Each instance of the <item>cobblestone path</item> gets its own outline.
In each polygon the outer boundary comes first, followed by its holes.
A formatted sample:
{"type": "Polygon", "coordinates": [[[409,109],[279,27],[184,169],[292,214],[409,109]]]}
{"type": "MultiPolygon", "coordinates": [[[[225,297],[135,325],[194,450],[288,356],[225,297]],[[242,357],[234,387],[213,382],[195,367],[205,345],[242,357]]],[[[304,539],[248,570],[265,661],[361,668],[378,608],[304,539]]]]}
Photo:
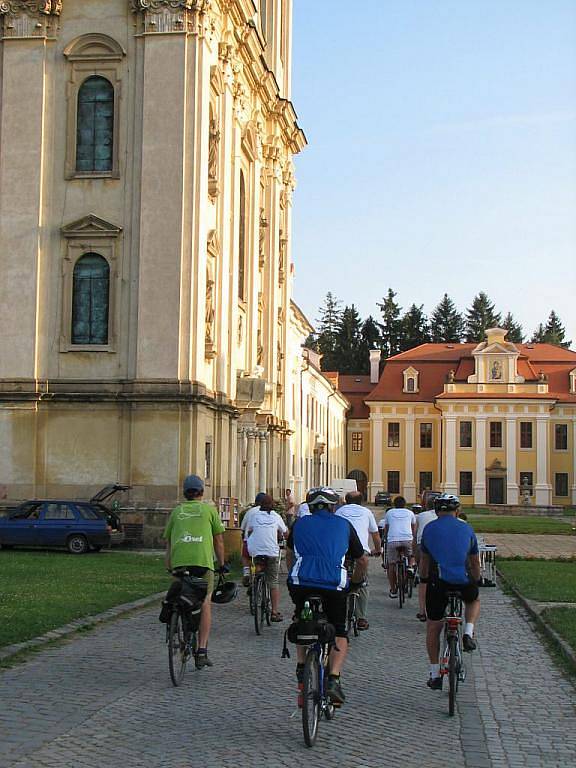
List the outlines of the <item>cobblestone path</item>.
{"type": "Polygon", "coordinates": [[[377,561],[372,561],[371,629],[354,640],[343,680],[348,702],[332,722],[322,722],[318,741],[312,753],[303,744],[300,716],[295,713],[294,659],[281,660],[282,629],[275,625],[256,638],[243,599],[217,610],[211,653],[216,666],[201,672],[189,671],[183,687],[174,690],[169,679],[162,629],[157,622],[157,609],[147,610],[106,625],[59,646],[48,649],[26,663],[0,673],[0,767],[5,768],[235,768],[279,768],[310,764],[320,767],[384,768],[398,766],[487,768],[505,766],[535,768],[573,768],[576,751],[575,688],[553,664],[530,625],[499,590],[482,590],[483,610],[479,652],[467,658],[469,675],[460,692],[457,717],[447,717],[447,695],[426,689],[427,664],[424,651],[424,626],[415,620],[416,602],[401,611],[385,594],[385,577],[377,561]]]}

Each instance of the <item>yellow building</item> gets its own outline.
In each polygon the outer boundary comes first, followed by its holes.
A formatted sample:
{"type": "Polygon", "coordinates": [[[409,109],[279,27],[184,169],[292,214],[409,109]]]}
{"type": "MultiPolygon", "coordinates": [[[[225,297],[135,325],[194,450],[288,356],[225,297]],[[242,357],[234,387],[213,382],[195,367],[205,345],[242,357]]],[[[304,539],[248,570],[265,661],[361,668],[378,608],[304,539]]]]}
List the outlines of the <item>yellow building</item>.
{"type": "MultiPolygon", "coordinates": [[[[357,377],[357,396],[368,410],[348,422],[348,476],[358,471],[367,474],[370,499],[380,490],[404,495],[409,502],[415,502],[426,487],[460,495],[464,504],[563,506],[576,504],[576,353],[550,344],[515,344],[505,341],[506,331],[495,327],[487,331],[486,340],[479,344],[424,344],[388,359],[375,387],[368,377],[357,377]],[[362,435],[363,449],[358,451],[358,435],[362,435]]],[[[377,366],[378,353],[374,355],[372,380],[377,366]]],[[[341,386],[345,395],[350,398],[350,386],[341,386]]]]}
{"type": "Polygon", "coordinates": [[[207,495],[251,499],[259,483],[275,494],[289,482],[291,431],[286,393],[291,386],[286,360],[291,284],[291,212],[294,178],[292,157],[306,144],[290,100],[291,42],[291,0],[163,0],[12,0],[0,4],[0,484],[8,499],[48,495],[85,495],[102,484],[115,481],[133,485],[132,502],[171,501],[177,496],[182,478],[191,471],[207,477],[207,495]]]}

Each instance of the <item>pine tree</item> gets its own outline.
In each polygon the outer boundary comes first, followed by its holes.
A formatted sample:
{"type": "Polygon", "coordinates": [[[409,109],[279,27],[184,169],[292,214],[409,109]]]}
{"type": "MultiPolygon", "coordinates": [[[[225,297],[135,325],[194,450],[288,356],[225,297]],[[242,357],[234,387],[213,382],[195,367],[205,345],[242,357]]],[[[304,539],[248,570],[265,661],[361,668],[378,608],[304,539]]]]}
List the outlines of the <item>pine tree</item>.
{"type": "Polygon", "coordinates": [[[340,307],[340,301],[329,291],[325,298],[324,304],[320,309],[320,316],[317,321],[318,325],[318,330],[316,346],[317,351],[323,355],[321,364],[324,371],[337,370],[338,356],[336,352],[336,341],[341,312],[340,307]]]}
{"type": "Polygon", "coordinates": [[[507,330],[506,340],[515,343],[522,343],[524,338],[523,330],[521,325],[515,321],[511,312],[508,312],[503,321],[501,327],[507,330]]]}
{"type": "Polygon", "coordinates": [[[409,309],[403,316],[401,320],[401,352],[410,349],[430,341],[430,333],[428,320],[423,310],[423,305],[418,306],[413,303],[409,309]]]}
{"type": "Polygon", "coordinates": [[[377,323],[371,315],[364,322],[361,329],[361,337],[359,353],[359,365],[357,373],[366,374],[370,374],[370,350],[377,349],[381,349],[382,344],[379,327],[377,323]]]}
{"type": "Polygon", "coordinates": [[[353,303],[350,307],[346,306],[341,315],[336,338],[336,347],[337,363],[335,367],[340,373],[350,374],[358,373],[361,366],[362,321],[353,303]]]}
{"type": "Polygon", "coordinates": [[[402,331],[402,324],[400,316],[401,308],[399,304],[395,301],[396,293],[389,287],[387,296],[383,298],[382,303],[377,303],[382,315],[382,321],[379,326],[381,332],[382,348],[385,357],[390,357],[400,352],[402,331]]]}
{"type": "Polygon", "coordinates": [[[458,343],[462,340],[465,330],[465,322],[463,316],[457,309],[451,298],[445,293],[443,298],[436,307],[433,312],[430,319],[430,331],[431,341],[435,343],[458,343]]]}
{"type": "Polygon", "coordinates": [[[555,311],[551,310],[545,327],[540,323],[532,338],[533,342],[549,343],[561,346],[565,348],[569,348],[572,341],[565,341],[565,337],[566,331],[555,311]]]}
{"type": "Polygon", "coordinates": [[[486,330],[490,328],[497,327],[501,321],[501,317],[500,313],[496,313],[494,305],[485,292],[480,292],[474,299],[471,306],[466,313],[466,341],[471,342],[480,342],[484,340],[486,330]]]}
{"type": "Polygon", "coordinates": [[[317,339],[315,333],[311,332],[306,339],[303,345],[305,347],[312,350],[317,351],[317,339]]]}

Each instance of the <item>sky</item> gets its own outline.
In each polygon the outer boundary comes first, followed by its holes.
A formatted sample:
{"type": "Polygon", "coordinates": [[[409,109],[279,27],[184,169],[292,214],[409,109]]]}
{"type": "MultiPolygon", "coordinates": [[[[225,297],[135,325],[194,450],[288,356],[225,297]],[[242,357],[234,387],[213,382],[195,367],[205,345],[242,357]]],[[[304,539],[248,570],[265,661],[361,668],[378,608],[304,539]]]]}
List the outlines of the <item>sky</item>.
{"type": "Polygon", "coordinates": [[[343,0],[294,0],[292,100],[309,144],[296,159],[297,188],[294,196],[292,253],[295,264],[294,298],[314,324],[326,293],[331,290],[345,305],[354,303],[363,317],[378,313],[377,304],[391,286],[404,309],[414,302],[430,313],[446,291],[463,311],[479,291],[485,291],[503,314],[510,310],[529,335],[555,309],[576,349],[576,0],[365,0],[359,4],[343,0]]]}

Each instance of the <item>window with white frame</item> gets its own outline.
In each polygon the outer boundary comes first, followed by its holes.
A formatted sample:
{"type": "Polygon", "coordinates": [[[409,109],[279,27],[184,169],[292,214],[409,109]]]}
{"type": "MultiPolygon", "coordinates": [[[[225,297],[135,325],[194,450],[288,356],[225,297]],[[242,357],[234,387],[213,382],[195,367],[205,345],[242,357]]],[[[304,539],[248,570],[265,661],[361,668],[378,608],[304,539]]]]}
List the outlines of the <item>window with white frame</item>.
{"type": "Polygon", "coordinates": [[[403,371],[404,382],[403,391],[405,393],[413,394],[419,392],[419,373],[414,367],[410,367],[403,371]]]}

